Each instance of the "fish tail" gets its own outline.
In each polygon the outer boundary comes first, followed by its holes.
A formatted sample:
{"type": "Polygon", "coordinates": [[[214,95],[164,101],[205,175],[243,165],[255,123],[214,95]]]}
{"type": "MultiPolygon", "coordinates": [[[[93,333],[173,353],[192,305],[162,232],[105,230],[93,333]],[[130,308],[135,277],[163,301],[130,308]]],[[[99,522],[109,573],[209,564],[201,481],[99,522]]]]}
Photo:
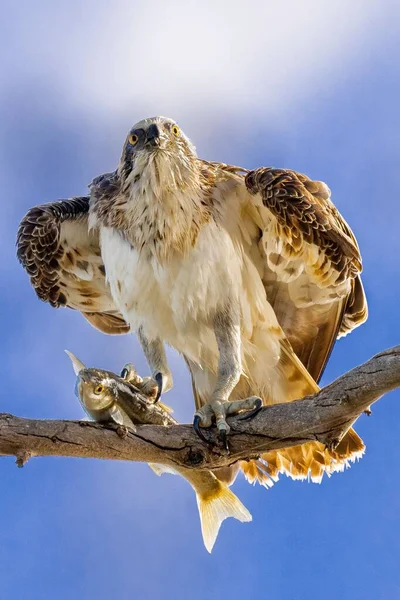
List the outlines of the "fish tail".
{"type": "Polygon", "coordinates": [[[226,518],[232,517],[242,522],[248,522],[252,520],[251,514],[233,492],[223,483],[218,481],[216,488],[212,492],[196,493],[197,502],[199,510],[203,540],[207,551],[211,553],[221,525],[226,518]]]}

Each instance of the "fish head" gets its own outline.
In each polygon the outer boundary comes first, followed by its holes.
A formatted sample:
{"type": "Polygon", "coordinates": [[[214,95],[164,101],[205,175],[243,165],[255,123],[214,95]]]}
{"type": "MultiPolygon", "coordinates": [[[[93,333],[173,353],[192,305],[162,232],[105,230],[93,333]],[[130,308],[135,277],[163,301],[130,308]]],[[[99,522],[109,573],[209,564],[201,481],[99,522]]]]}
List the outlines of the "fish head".
{"type": "Polygon", "coordinates": [[[85,368],[80,370],[77,376],[75,391],[84,408],[89,411],[104,411],[112,408],[116,401],[116,382],[107,372],[93,368],[85,368]]]}

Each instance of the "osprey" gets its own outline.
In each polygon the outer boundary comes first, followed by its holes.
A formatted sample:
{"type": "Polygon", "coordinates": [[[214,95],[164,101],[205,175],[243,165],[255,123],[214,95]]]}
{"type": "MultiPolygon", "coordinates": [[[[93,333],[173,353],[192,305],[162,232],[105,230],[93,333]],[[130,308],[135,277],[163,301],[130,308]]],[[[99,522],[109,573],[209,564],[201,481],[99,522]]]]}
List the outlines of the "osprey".
{"type": "MultiPolygon", "coordinates": [[[[348,333],[367,318],[367,305],[361,281],[361,257],[355,237],[331,201],[329,187],[291,170],[270,168],[246,169],[199,159],[193,145],[172,119],[154,116],[137,123],[128,134],[117,170],[93,179],[89,196],[72,198],[32,208],[22,220],[18,234],[18,255],[39,298],[55,307],[66,306],[80,311],[91,324],[107,334],[137,333],[154,378],[163,393],[173,386],[163,344],[169,344],[182,354],[191,372],[196,409],[195,424],[199,432],[215,419],[222,441],[229,431],[226,415],[243,410],[256,409],[260,400],[265,404],[291,401],[318,391],[318,382],[336,339],[348,333]]],[[[255,460],[218,471],[221,480],[232,482],[240,465],[249,481],[272,485],[279,473],[320,482],[323,475],[342,469],[365,451],[361,440],[351,428],[334,450],[315,442],[268,453],[255,460]]]]}

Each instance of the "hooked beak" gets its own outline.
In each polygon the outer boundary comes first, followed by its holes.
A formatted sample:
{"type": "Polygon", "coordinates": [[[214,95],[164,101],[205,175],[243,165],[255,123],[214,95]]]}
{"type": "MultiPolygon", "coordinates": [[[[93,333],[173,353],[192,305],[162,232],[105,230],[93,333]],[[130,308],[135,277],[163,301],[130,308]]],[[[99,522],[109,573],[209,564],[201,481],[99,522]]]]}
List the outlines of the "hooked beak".
{"type": "Polygon", "coordinates": [[[67,350],[65,350],[66,354],[68,355],[71,360],[74,371],[77,376],[79,375],[80,371],[87,368],[85,366],[74,354],[67,350]]]}
{"type": "Polygon", "coordinates": [[[161,146],[160,145],[161,140],[160,136],[160,132],[158,126],[155,124],[151,124],[147,130],[146,135],[146,146],[149,146],[153,148],[161,146]]]}

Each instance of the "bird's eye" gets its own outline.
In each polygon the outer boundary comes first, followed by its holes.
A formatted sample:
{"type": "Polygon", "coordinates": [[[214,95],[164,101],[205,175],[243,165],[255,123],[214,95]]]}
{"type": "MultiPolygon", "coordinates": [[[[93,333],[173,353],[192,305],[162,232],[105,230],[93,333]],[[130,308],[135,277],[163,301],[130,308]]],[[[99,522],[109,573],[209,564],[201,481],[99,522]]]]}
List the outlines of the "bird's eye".
{"type": "Polygon", "coordinates": [[[104,390],[104,386],[101,384],[99,384],[95,387],[94,392],[97,395],[101,394],[104,390]]]}
{"type": "Polygon", "coordinates": [[[175,136],[179,136],[180,132],[180,130],[178,126],[177,125],[173,125],[172,130],[172,131],[175,136]]]}
{"type": "Polygon", "coordinates": [[[138,135],[134,134],[131,134],[129,137],[129,143],[132,145],[136,145],[139,139],[138,135]]]}

